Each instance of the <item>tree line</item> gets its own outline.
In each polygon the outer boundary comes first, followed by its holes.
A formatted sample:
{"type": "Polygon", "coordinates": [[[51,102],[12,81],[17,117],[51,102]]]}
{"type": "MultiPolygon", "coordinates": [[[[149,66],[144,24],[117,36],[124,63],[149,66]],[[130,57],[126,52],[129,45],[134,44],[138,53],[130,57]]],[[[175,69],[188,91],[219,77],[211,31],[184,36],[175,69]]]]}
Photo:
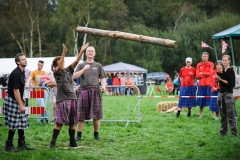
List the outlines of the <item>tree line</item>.
{"type": "MultiPolygon", "coordinates": [[[[212,46],[213,46],[212,35],[240,23],[240,9],[239,11],[240,2],[233,0],[229,0],[227,3],[223,0],[214,1],[204,0],[134,0],[0,0],[0,12],[1,16],[0,23],[0,46],[0,57],[9,58],[20,52],[24,53],[29,57],[48,57],[61,55],[61,44],[64,43],[68,48],[67,56],[74,56],[78,54],[79,50],[84,43],[88,42],[96,48],[96,61],[100,62],[102,65],[106,65],[117,62],[123,62],[136,65],[146,69],[150,72],[157,71],[164,71],[168,73],[172,76],[184,65],[185,57],[192,57],[194,68],[201,59],[201,53],[205,51],[209,52],[211,61],[216,62],[215,54],[213,50],[209,48],[201,48],[201,40],[212,46]],[[120,39],[116,39],[85,34],[76,32],[76,26],[81,26],[115,31],[119,31],[149,36],[160,38],[176,40],[180,44],[177,49],[171,48],[167,48],[155,45],[142,43],[120,39]]],[[[240,65],[239,59],[240,45],[239,40],[234,40],[235,58],[236,64],[240,65]]],[[[221,56],[221,40],[216,42],[219,59],[221,56]]],[[[229,40],[224,40],[229,44],[229,40]]]]}

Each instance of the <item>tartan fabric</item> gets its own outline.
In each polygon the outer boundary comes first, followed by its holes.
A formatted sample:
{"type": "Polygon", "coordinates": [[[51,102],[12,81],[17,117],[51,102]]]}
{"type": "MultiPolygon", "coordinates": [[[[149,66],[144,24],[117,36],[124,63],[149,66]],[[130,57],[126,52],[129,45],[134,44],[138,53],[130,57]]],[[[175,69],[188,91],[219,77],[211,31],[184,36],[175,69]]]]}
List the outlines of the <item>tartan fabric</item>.
{"type": "MultiPolygon", "coordinates": [[[[196,95],[201,96],[210,96],[211,94],[211,87],[209,86],[198,86],[198,94],[196,95]]],[[[210,98],[197,98],[197,105],[203,107],[209,106],[210,104],[210,98]]]]}
{"type": "MultiPolygon", "coordinates": [[[[210,98],[210,109],[209,107],[210,111],[215,112],[219,112],[219,110],[217,102],[217,98],[210,98]]],[[[218,96],[219,92],[220,91],[215,91],[217,92],[211,92],[211,96],[218,96]]]]}
{"type": "Polygon", "coordinates": [[[21,114],[20,111],[19,106],[16,100],[15,100],[11,97],[8,95],[6,95],[4,99],[4,105],[3,103],[4,109],[4,115],[5,125],[10,127],[8,128],[12,130],[21,129],[27,129],[29,127],[28,116],[27,114],[21,114]]]}
{"type": "Polygon", "coordinates": [[[77,109],[76,100],[74,99],[70,99],[68,100],[64,100],[56,103],[56,117],[54,118],[54,122],[58,124],[70,125],[74,125],[78,123],[77,116],[77,109]]]}
{"type": "Polygon", "coordinates": [[[91,87],[81,88],[80,87],[80,92],[77,98],[78,116],[78,120],[87,120],[92,118],[95,119],[101,119],[103,118],[102,103],[102,93],[99,87],[89,86],[91,87]]]}
{"type": "MultiPolygon", "coordinates": [[[[181,108],[191,108],[196,106],[196,98],[179,98],[179,100],[178,107],[181,108]]],[[[196,96],[196,87],[194,86],[181,86],[180,89],[180,96],[196,96]]]]}

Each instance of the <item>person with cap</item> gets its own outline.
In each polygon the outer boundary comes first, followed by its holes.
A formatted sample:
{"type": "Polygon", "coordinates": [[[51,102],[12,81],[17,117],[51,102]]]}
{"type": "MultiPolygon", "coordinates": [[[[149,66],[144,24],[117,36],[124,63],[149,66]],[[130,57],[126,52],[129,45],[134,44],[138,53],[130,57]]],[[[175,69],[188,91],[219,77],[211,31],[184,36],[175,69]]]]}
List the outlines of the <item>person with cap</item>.
{"type": "MultiPolygon", "coordinates": [[[[202,55],[202,62],[200,62],[197,64],[196,71],[196,76],[199,81],[198,84],[198,96],[210,96],[211,94],[210,77],[213,71],[214,65],[212,62],[208,61],[209,57],[209,53],[207,52],[203,52],[202,55]]],[[[200,113],[199,118],[202,118],[203,111],[204,107],[209,106],[210,104],[210,98],[197,98],[197,104],[200,108],[200,113]]]]}
{"type": "MultiPolygon", "coordinates": [[[[188,57],[186,59],[186,66],[182,67],[180,70],[179,75],[181,84],[180,91],[180,96],[195,96],[196,94],[196,89],[194,85],[196,75],[196,71],[194,67],[191,66],[192,62],[192,58],[188,57]]],[[[184,108],[188,108],[188,112],[187,117],[191,117],[191,108],[196,106],[196,99],[194,98],[179,98],[178,109],[178,111],[176,115],[177,119],[180,115],[181,109],[184,108]]]]}

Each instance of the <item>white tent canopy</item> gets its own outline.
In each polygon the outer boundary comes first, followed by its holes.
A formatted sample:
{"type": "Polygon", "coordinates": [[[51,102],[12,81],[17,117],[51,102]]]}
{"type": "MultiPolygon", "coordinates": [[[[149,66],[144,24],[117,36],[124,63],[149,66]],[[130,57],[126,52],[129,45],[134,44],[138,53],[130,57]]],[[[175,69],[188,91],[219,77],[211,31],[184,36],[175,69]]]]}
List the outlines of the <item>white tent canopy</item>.
{"type": "MultiPolygon", "coordinates": [[[[27,62],[28,64],[26,68],[32,71],[37,69],[37,65],[39,60],[43,60],[44,61],[44,65],[43,70],[47,72],[50,72],[51,70],[51,66],[52,62],[55,57],[39,57],[37,58],[27,58],[27,62]]],[[[0,74],[10,74],[17,66],[14,58],[1,58],[0,61],[0,74]]],[[[65,60],[65,67],[66,67],[72,63],[76,58],[77,57],[65,57],[64,62],[65,60]]]]}

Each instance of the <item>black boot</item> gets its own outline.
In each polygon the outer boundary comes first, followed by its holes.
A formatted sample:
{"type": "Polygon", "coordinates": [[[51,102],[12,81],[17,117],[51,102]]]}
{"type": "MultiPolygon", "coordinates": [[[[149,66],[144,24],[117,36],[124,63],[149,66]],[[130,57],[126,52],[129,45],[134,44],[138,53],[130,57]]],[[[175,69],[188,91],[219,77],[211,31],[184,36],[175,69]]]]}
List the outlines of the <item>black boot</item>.
{"type": "Polygon", "coordinates": [[[191,111],[188,111],[187,117],[191,117],[191,111]]]}
{"type": "Polygon", "coordinates": [[[19,150],[15,149],[15,147],[13,145],[12,140],[6,140],[5,151],[12,152],[19,152],[19,150]]]}
{"type": "Polygon", "coordinates": [[[81,141],[82,140],[81,136],[82,138],[82,132],[78,132],[77,135],[78,136],[74,139],[77,141],[81,141]]]}
{"type": "Polygon", "coordinates": [[[176,115],[176,119],[177,118],[180,116],[180,112],[181,112],[179,109],[176,115]]]}
{"type": "Polygon", "coordinates": [[[50,148],[54,148],[56,144],[56,141],[51,141],[50,144],[50,148]]]}
{"type": "Polygon", "coordinates": [[[73,147],[78,147],[78,146],[74,137],[75,135],[75,130],[73,130],[69,129],[70,145],[68,146],[73,147]]]}
{"type": "Polygon", "coordinates": [[[78,146],[75,139],[71,140],[70,141],[70,145],[68,146],[73,147],[78,147],[78,146]]]}
{"type": "Polygon", "coordinates": [[[25,137],[18,139],[18,148],[21,148],[27,150],[36,150],[33,148],[31,148],[26,145],[25,141],[25,137]]]}
{"type": "Polygon", "coordinates": [[[100,138],[98,132],[94,132],[94,139],[96,140],[100,140],[100,138]]]}

